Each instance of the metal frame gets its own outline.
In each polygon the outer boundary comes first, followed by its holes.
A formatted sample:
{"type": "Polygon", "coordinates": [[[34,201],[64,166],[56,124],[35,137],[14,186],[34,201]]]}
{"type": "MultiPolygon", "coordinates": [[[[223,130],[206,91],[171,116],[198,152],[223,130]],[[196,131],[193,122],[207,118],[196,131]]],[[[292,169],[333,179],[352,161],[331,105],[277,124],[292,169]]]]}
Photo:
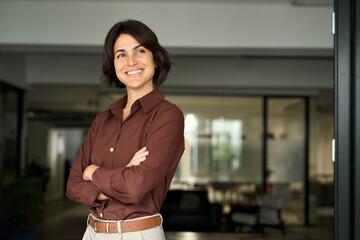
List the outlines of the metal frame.
{"type": "Polygon", "coordinates": [[[310,185],[309,178],[309,155],[310,127],[310,121],[309,117],[310,113],[310,101],[309,97],[305,97],[304,102],[305,105],[304,110],[304,162],[304,193],[305,197],[304,201],[304,222],[305,226],[309,226],[309,201],[310,203],[309,194],[310,185]]]}
{"type": "Polygon", "coordinates": [[[266,193],[266,186],[268,174],[267,165],[268,167],[267,161],[268,163],[268,156],[267,158],[268,152],[267,134],[268,130],[268,98],[269,97],[265,96],[263,98],[263,109],[262,114],[263,112],[262,121],[263,128],[262,141],[262,192],[263,194],[266,193]]]}
{"type": "Polygon", "coordinates": [[[353,94],[354,98],[353,105],[354,113],[353,117],[354,131],[355,134],[354,139],[354,158],[355,164],[354,171],[355,169],[354,178],[354,191],[355,189],[354,198],[354,214],[355,212],[354,221],[355,231],[354,233],[355,239],[360,239],[360,186],[360,124],[360,64],[360,0],[355,1],[356,5],[354,10],[355,20],[355,52],[354,62],[355,68],[354,79],[355,81],[353,89],[353,94]]]}
{"type": "Polygon", "coordinates": [[[360,239],[360,170],[360,68],[360,0],[335,0],[335,44],[335,240],[360,239]]]}

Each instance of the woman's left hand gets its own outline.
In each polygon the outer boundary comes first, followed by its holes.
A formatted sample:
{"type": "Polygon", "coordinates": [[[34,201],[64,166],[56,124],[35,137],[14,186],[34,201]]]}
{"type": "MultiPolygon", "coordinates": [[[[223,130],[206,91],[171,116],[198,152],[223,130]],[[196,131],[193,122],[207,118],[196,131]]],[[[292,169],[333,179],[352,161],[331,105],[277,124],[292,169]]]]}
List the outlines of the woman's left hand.
{"type": "Polygon", "coordinates": [[[84,171],[83,174],[83,178],[84,180],[88,180],[92,181],[92,176],[95,171],[96,170],[100,167],[99,166],[92,164],[93,165],[89,165],[84,171]]]}

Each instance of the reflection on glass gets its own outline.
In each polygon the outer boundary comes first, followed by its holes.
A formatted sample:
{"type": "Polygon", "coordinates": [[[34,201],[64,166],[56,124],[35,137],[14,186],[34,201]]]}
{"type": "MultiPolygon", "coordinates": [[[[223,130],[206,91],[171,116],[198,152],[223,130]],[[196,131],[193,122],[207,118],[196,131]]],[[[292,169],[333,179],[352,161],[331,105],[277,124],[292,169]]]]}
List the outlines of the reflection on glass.
{"type": "Polygon", "coordinates": [[[218,182],[235,183],[249,183],[259,185],[261,182],[261,144],[262,122],[262,97],[220,97],[198,96],[165,96],[168,100],[176,104],[183,111],[185,118],[185,151],[179,165],[174,181],[193,184],[198,183],[218,182]]]}
{"type": "Polygon", "coordinates": [[[219,181],[228,181],[230,176],[231,172],[235,171],[240,168],[241,159],[242,139],[241,140],[242,132],[242,124],[241,120],[230,120],[222,118],[217,119],[212,119],[212,148],[211,175],[214,180],[219,181]]]}
{"type": "Polygon", "coordinates": [[[334,206],[335,202],[334,195],[334,164],[332,160],[332,148],[331,144],[334,137],[334,116],[333,91],[322,92],[319,98],[312,98],[310,102],[311,119],[310,120],[310,133],[309,172],[309,220],[310,224],[333,231],[334,213],[334,206]]]}
{"type": "Polygon", "coordinates": [[[305,106],[303,98],[269,98],[268,103],[268,137],[267,142],[268,148],[267,165],[268,179],[267,177],[268,187],[268,191],[279,196],[283,197],[285,201],[284,206],[283,216],[286,223],[302,224],[304,221],[304,181],[305,162],[304,149],[305,135],[304,137],[305,127],[304,123],[305,106]]]}
{"type": "Polygon", "coordinates": [[[197,174],[198,172],[198,123],[197,119],[194,114],[187,114],[185,118],[185,123],[184,136],[186,140],[187,144],[191,146],[191,173],[193,174],[197,174]]]}

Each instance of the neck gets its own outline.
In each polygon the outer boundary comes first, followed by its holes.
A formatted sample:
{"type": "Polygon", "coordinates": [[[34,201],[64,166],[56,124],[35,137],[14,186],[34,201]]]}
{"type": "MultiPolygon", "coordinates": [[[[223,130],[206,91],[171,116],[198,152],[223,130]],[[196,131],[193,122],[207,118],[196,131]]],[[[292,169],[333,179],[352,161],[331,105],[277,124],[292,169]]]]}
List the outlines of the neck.
{"type": "Polygon", "coordinates": [[[154,88],[152,85],[151,87],[150,87],[146,89],[137,90],[127,89],[127,103],[125,107],[126,108],[131,108],[132,104],[137,100],[146,95],[155,89],[154,88]]]}

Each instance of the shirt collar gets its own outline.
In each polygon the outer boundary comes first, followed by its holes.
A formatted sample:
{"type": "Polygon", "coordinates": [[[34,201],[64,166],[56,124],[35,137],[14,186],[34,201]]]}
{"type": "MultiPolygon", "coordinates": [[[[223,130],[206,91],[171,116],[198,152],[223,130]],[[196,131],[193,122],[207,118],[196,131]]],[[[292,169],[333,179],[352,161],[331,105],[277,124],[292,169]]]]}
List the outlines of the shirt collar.
{"type": "Polygon", "coordinates": [[[150,111],[164,99],[164,97],[158,89],[154,89],[153,91],[144,96],[138,100],[140,103],[145,113],[149,112],[150,111]]]}
{"type": "MultiPolygon", "coordinates": [[[[150,111],[164,99],[164,97],[158,89],[155,89],[149,93],[141,98],[137,100],[133,103],[131,111],[133,111],[134,107],[138,106],[139,102],[141,107],[144,111],[146,113],[150,111]]],[[[124,96],[117,101],[110,105],[109,109],[113,115],[114,114],[118,119],[122,119],[122,109],[126,106],[127,100],[127,95],[124,96]]]]}

